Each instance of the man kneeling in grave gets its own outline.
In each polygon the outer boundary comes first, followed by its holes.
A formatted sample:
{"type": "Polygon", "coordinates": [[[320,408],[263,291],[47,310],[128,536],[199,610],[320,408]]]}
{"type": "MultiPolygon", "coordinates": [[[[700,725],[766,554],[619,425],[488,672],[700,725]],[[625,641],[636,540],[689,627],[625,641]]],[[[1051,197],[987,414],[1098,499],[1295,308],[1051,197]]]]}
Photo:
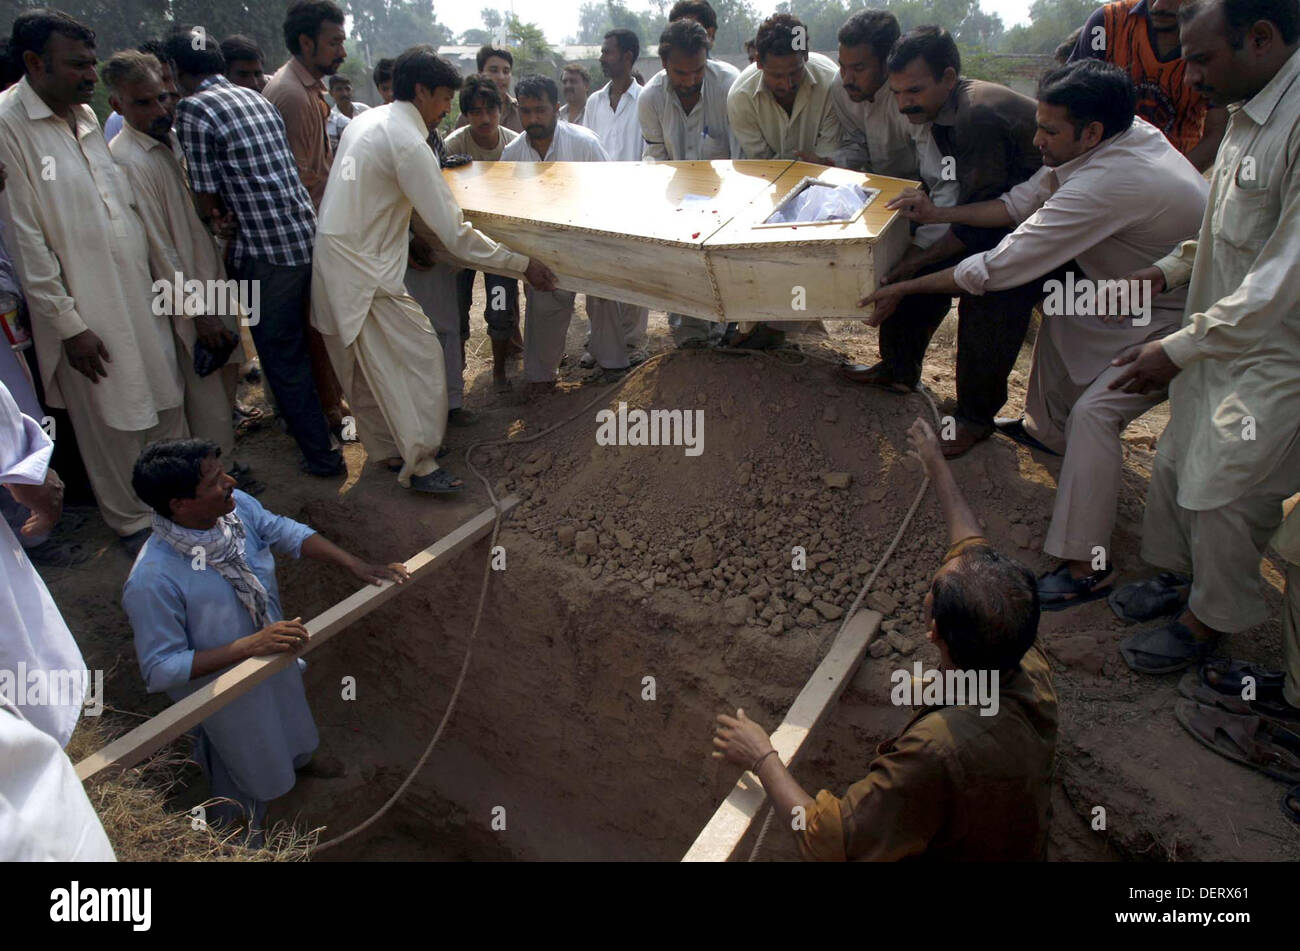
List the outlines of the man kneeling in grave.
{"type": "MultiPolygon", "coordinates": [[[[220,448],[207,440],[187,439],[157,442],[147,447],[135,463],[132,484],[139,498],[154,509],[151,531],[123,588],[122,603],[132,625],[138,662],[149,693],[165,691],[175,702],[201,688],[221,672],[246,659],[299,650],[310,637],[301,619],[283,620],[272,552],[293,557],[305,556],[342,567],[364,583],[403,582],[408,574],[403,564],[373,565],[343,550],[304,524],[268,512],[257,500],[239,490],[219,462],[220,448]]],[[[247,818],[250,844],[259,845],[267,803],[294,788],[296,771],[323,777],[342,775],[340,764],[311,761],[319,738],[304,692],[300,659],[207,717],[197,728],[196,758],[210,781],[212,797],[226,800],[207,810],[207,822],[220,827],[247,818]]]]}
{"type": "Polygon", "coordinates": [[[765,731],[738,709],[735,717],[719,715],[714,756],[754,771],[772,801],[777,821],[791,825],[802,857],[820,860],[896,860],[919,857],[949,860],[1027,860],[1044,858],[1057,727],[1057,708],[1050,668],[1036,641],[1039,613],[1036,580],[1024,567],[994,550],[982,536],[979,523],[958,489],[932,429],[919,419],[908,435],[936,489],[947,524],[950,546],[924,602],[930,640],[938,646],[944,675],[954,671],[995,687],[998,696],[990,698],[978,690],[917,711],[897,737],[880,745],[864,779],[852,785],[842,800],[824,789],[811,798],[781,762],[765,731]]]}

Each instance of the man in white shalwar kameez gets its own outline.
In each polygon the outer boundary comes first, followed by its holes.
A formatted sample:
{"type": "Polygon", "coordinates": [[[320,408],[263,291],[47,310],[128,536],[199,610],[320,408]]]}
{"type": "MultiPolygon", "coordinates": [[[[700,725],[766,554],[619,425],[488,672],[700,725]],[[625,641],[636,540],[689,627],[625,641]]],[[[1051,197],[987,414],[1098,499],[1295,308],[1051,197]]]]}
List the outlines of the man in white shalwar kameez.
{"type": "Polygon", "coordinates": [[[319,213],[313,268],[312,323],[323,335],[330,357],[356,418],[358,433],[370,457],[400,466],[399,484],[416,490],[440,494],[458,491],[463,484],[438,468],[435,458],[447,424],[447,391],[443,353],[429,320],[404,285],[413,211],[447,249],[462,260],[489,269],[521,274],[534,286],[552,287],[554,278],[549,269],[487,238],[467,223],[443,179],[436,156],[426,141],[430,131],[449,112],[451,97],[462,82],[455,68],[427,47],[415,47],[398,58],[394,68],[394,103],[372,109],[354,119],[333,163],[319,213]]]}
{"type": "MultiPolygon", "coordinates": [[[[1192,576],[1186,608],[1173,620],[1125,639],[1120,651],[1131,668],[1146,673],[1170,672],[1206,656],[1223,635],[1245,631],[1267,619],[1259,568],[1265,546],[1283,519],[1282,502],[1300,489],[1300,195],[1300,33],[1293,14],[1277,23],[1261,14],[1233,22],[1221,0],[1210,0],[1179,12],[1187,81],[1218,105],[1230,106],[1228,124],[1212,173],[1208,207],[1198,236],[1138,275],[1165,289],[1188,285],[1186,310],[1180,330],[1121,355],[1122,373],[1110,386],[1135,393],[1169,385],[1170,421],[1158,444],[1143,523],[1142,558],[1153,566],[1192,576]]],[[[1126,611],[1144,601],[1169,603],[1158,589],[1147,599],[1121,589],[1126,611]]]]}
{"type": "Polygon", "coordinates": [[[143,537],[149,527],[150,511],[130,490],[131,467],[140,450],[151,440],[184,436],[183,391],[169,318],[153,313],[148,245],[124,175],[114,162],[90,105],[96,80],[93,33],[64,14],[36,11],[20,16],[13,26],[26,76],[0,95],[0,159],[9,171],[1,214],[7,214],[6,233],[27,301],[47,405],[67,409],[102,517],[118,535],[143,537]],[[57,21],[51,33],[39,28],[44,19],[57,21]]]}

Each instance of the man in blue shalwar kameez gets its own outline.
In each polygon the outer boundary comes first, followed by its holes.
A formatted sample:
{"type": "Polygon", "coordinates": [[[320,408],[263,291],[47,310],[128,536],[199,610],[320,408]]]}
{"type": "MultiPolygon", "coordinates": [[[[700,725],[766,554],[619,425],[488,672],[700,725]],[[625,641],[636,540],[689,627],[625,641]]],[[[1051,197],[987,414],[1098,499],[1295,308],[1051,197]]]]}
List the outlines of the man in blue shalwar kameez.
{"type": "MultiPolygon", "coordinates": [[[[403,582],[408,574],[402,565],[371,565],[342,550],[307,526],[266,510],[257,500],[238,490],[219,462],[220,448],[202,439],[160,441],[147,447],[135,464],[132,488],[154,510],[152,532],[138,556],[123,591],[122,602],[132,624],[138,661],[149,692],[166,692],[175,702],[203,686],[220,672],[247,658],[297,650],[308,638],[301,618],[283,620],[272,552],[295,558],[304,556],[339,565],[367,583],[403,582]]],[[[309,765],[319,737],[305,695],[300,660],[206,718],[198,728],[196,757],[209,778],[213,797],[230,800],[209,809],[207,818],[212,825],[227,825],[247,817],[251,840],[259,838],[268,802],[288,792],[295,785],[295,771],[309,765]]]]}

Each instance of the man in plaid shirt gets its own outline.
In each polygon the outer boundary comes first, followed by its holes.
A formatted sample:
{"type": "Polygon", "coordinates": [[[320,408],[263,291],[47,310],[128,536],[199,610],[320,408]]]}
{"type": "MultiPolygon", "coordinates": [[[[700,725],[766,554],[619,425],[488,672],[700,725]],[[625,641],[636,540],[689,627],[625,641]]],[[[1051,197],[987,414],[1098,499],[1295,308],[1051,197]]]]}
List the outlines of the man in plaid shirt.
{"type": "Polygon", "coordinates": [[[346,472],[340,451],[332,447],[329,430],[316,390],[309,356],[306,319],[311,283],[311,263],[316,221],[311,200],[299,177],[281,114],[261,95],[233,84],[221,74],[225,65],[218,45],[199,30],[181,29],[170,36],[165,47],[184,97],[177,106],[175,128],[186,155],[192,191],[203,218],[220,234],[233,232],[228,269],[232,279],[254,282],[259,291],[260,312],[250,315],[250,327],[265,373],[281,413],[303,453],[302,469],[314,475],[329,476],[346,472]]]}

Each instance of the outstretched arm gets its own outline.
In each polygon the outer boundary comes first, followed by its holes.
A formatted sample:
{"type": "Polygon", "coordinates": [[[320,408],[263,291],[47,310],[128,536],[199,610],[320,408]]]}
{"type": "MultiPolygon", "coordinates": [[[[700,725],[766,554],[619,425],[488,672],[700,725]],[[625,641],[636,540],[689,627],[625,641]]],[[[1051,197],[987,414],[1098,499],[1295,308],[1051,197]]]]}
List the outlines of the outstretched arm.
{"type": "Polygon", "coordinates": [[[909,430],[908,435],[914,453],[920,460],[936,491],[948,530],[948,543],[950,547],[967,538],[982,536],[983,531],[976,517],[961,492],[942,453],[939,441],[932,429],[923,419],[918,418],[909,430]]]}

